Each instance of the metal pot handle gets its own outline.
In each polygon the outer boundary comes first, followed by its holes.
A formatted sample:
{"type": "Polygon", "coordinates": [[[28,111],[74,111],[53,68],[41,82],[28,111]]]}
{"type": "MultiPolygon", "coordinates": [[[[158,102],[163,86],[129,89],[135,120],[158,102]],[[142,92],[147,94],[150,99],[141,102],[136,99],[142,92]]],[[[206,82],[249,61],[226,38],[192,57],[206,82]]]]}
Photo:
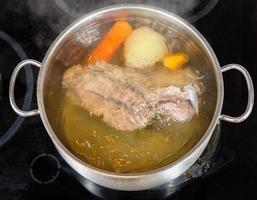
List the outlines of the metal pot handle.
{"type": "Polygon", "coordinates": [[[245,79],[247,84],[248,94],[248,101],[247,106],[245,112],[241,115],[237,117],[233,117],[225,115],[221,115],[219,120],[223,120],[229,122],[235,123],[239,123],[247,119],[251,113],[254,103],[254,89],[251,77],[247,70],[242,66],[237,64],[228,64],[230,65],[226,65],[221,68],[221,72],[225,72],[229,70],[237,70],[240,72],[241,72],[245,79]]]}
{"type": "Polygon", "coordinates": [[[27,117],[37,115],[39,114],[39,110],[37,109],[29,111],[24,111],[19,108],[16,103],[14,95],[14,91],[16,79],[19,72],[23,67],[27,65],[31,65],[35,66],[39,68],[42,66],[41,63],[35,60],[29,59],[28,59],[19,63],[15,68],[13,72],[10,80],[9,89],[9,97],[11,106],[15,112],[19,115],[23,117],[27,117]]]}

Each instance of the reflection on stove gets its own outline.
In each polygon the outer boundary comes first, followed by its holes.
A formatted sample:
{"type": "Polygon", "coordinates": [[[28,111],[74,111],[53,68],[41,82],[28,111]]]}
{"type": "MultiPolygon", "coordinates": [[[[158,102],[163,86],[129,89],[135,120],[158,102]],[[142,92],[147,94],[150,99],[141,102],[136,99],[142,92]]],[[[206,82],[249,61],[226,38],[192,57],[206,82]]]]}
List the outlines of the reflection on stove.
{"type": "MultiPolygon", "coordinates": [[[[18,129],[21,125],[24,120],[24,118],[17,116],[13,111],[10,106],[9,99],[9,83],[12,72],[15,66],[22,60],[26,59],[27,55],[21,46],[14,39],[4,32],[0,30],[0,50],[1,48],[0,57],[0,114],[1,112],[0,119],[0,147],[3,145],[13,137],[18,129]]],[[[16,90],[15,95],[17,99],[18,104],[21,105],[22,109],[28,110],[30,106],[32,100],[33,86],[33,82],[34,78],[33,77],[32,70],[30,67],[26,67],[25,70],[19,77],[16,84],[16,90]]]]}
{"type": "Polygon", "coordinates": [[[1,101],[2,93],[2,83],[3,85],[2,80],[2,76],[0,72],[0,99],[1,101]]]}

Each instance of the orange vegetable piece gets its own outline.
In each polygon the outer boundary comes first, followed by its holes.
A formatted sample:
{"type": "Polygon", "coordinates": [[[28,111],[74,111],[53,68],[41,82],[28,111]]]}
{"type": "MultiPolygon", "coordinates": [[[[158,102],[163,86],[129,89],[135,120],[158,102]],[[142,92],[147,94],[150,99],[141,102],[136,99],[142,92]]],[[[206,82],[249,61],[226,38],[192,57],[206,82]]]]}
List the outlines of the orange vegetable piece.
{"type": "Polygon", "coordinates": [[[187,63],[189,59],[187,54],[181,53],[177,53],[175,54],[171,54],[163,57],[163,65],[168,68],[171,69],[177,69],[181,67],[186,63],[187,63]]]}
{"type": "Polygon", "coordinates": [[[106,34],[91,54],[88,60],[88,64],[92,64],[98,60],[102,60],[107,61],[111,60],[115,52],[118,48],[125,40],[130,33],[132,32],[132,28],[130,24],[128,22],[124,21],[117,21],[106,34]]]}

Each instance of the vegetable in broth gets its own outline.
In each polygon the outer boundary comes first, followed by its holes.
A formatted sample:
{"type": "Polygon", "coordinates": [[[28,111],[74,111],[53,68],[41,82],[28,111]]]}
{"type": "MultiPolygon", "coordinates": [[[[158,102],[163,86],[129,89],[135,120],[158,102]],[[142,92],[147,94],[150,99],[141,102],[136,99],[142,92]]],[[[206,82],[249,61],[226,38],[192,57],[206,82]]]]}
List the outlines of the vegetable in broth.
{"type": "Polygon", "coordinates": [[[181,34],[175,32],[171,35],[160,32],[156,29],[144,26],[138,27],[131,21],[126,22],[122,21],[122,25],[126,27],[122,39],[114,40],[117,35],[117,22],[113,24],[101,40],[91,45],[97,47],[87,54],[88,59],[87,64],[79,63],[75,66],[71,66],[64,72],[62,83],[64,94],[60,103],[60,107],[59,126],[58,136],[70,151],[82,160],[96,168],[119,173],[133,173],[149,171],[168,165],[178,159],[190,150],[200,139],[206,131],[212,119],[216,104],[216,85],[214,73],[209,70],[211,64],[207,61],[203,52],[190,40],[181,34]],[[147,40],[140,34],[142,27],[147,40]],[[107,52],[109,42],[113,48],[107,52]],[[147,44],[154,44],[151,50],[147,44]],[[154,46],[160,48],[154,50],[154,46]],[[140,55],[137,50],[141,49],[140,55]]]}

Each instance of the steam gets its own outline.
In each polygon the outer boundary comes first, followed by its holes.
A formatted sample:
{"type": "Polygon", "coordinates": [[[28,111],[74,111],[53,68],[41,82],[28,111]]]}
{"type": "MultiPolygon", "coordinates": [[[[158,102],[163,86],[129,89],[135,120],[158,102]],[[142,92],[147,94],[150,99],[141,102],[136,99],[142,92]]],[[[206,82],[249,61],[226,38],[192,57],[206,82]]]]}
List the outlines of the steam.
{"type": "Polygon", "coordinates": [[[40,29],[36,37],[35,41],[38,46],[42,47],[46,47],[50,45],[54,38],[70,24],[75,20],[87,13],[93,10],[107,6],[118,4],[123,4],[130,3],[148,5],[159,7],[177,14],[190,20],[195,21],[207,14],[216,4],[218,0],[36,0],[28,0],[27,2],[29,10],[38,18],[44,22],[51,30],[49,31],[44,30],[44,27],[35,27],[40,29]],[[202,8],[197,14],[193,14],[198,7],[202,8]]]}

